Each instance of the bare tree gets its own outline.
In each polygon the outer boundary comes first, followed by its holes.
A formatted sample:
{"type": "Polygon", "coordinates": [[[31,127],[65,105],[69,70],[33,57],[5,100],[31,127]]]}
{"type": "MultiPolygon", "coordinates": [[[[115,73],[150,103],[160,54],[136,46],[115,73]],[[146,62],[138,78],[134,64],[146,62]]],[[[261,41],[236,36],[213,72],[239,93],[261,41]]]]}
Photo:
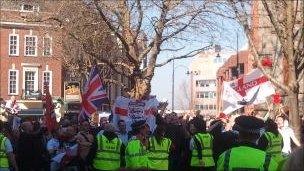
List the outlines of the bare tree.
{"type": "MultiPolygon", "coordinates": [[[[188,1],[156,1],[152,0],[146,1],[135,0],[103,1],[94,0],[90,1],[71,1],[69,5],[63,5],[61,10],[53,15],[43,20],[51,20],[60,25],[67,35],[77,41],[81,48],[89,56],[84,59],[89,59],[88,64],[96,63],[105,64],[117,73],[128,77],[131,81],[131,88],[130,92],[131,97],[138,99],[144,98],[150,93],[151,87],[151,81],[154,75],[155,68],[160,67],[168,63],[174,59],[180,59],[194,56],[206,48],[201,46],[184,52],[185,42],[191,45],[194,41],[203,40],[202,37],[206,36],[205,43],[209,38],[210,32],[215,29],[212,17],[211,15],[214,7],[213,1],[204,1],[204,3],[199,3],[188,1]],[[161,53],[166,51],[182,54],[162,60],[157,59],[161,53]],[[71,9],[73,3],[80,7],[81,10],[71,9]],[[163,61],[160,63],[156,62],[163,61]]],[[[206,46],[211,46],[208,42],[206,46]]],[[[85,61],[82,65],[86,64],[85,61]]]]}
{"type": "Polygon", "coordinates": [[[96,10],[108,27],[121,43],[124,50],[124,56],[129,60],[126,68],[130,74],[129,76],[132,81],[132,90],[130,91],[131,97],[138,99],[143,98],[150,94],[151,86],[151,81],[154,75],[155,68],[165,65],[174,59],[180,59],[194,56],[204,49],[204,47],[197,48],[183,55],[181,55],[168,59],[162,63],[157,63],[159,55],[164,50],[175,51],[182,49],[181,47],[171,48],[170,44],[175,41],[186,40],[190,33],[195,33],[201,35],[207,30],[212,28],[211,21],[208,15],[212,9],[211,1],[206,1],[202,4],[188,1],[157,1],[123,0],[114,2],[112,1],[102,1],[94,0],[87,3],[88,7],[94,10],[96,10]],[[147,60],[147,64],[145,68],[141,68],[141,65],[146,58],[147,60]]]}
{"type": "Polygon", "coordinates": [[[229,0],[229,5],[240,23],[243,27],[249,41],[251,51],[258,68],[265,74],[274,85],[286,93],[289,104],[289,118],[297,136],[300,137],[300,131],[301,127],[299,113],[300,86],[303,86],[304,64],[304,23],[303,19],[304,15],[304,3],[300,0],[277,0],[269,1],[265,0],[255,1],[251,0],[243,1],[229,0]],[[275,49],[276,53],[274,54],[266,54],[273,62],[275,66],[281,66],[281,68],[274,68],[263,66],[262,62],[265,58],[265,54],[262,54],[261,47],[257,46],[255,32],[259,29],[265,29],[273,33],[273,37],[277,39],[278,44],[275,49]],[[264,17],[268,20],[268,25],[259,28],[255,27],[254,18],[255,16],[264,17]],[[282,75],[279,76],[275,73],[283,73],[284,78],[282,80],[282,75]],[[249,12],[253,10],[253,14],[249,12]],[[253,8],[258,7],[258,10],[253,8]]]}

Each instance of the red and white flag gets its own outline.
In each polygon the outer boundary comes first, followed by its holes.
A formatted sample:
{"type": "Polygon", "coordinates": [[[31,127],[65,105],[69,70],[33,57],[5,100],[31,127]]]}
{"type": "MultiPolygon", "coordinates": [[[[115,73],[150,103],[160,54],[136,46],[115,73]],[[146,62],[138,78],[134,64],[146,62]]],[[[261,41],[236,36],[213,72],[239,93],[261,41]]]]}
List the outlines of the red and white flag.
{"type": "Polygon", "coordinates": [[[56,129],[57,126],[56,115],[54,111],[55,106],[54,105],[52,101],[52,98],[49,91],[49,87],[48,83],[45,83],[44,85],[44,89],[45,95],[43,97],[45,113],[44,113],[46,125],[47,126],[47,130],[50,132],[55,129],[56,129]]]}
{"type": "Polygon", "coordinates": [[[223,85],[223,93],[222,97],[223,105],[223,113],[228,114],[229,114],[238,109],[244,106],[252,104],[258,104],[266,102],[266,97],[270,96],[274,94],[275,94],[275,89],[273,85],[259,69],[253,69],[249,74],[245,75],[240,78],[239,79],[228,82],[224,82],[223,85]]]}
{"type": "Polygon", "coordinates": [[[159,103],[155,96],[150,96],[148,99],[144,100],[136,100],[120,96],[116,99],[113,110],[114,115],[113,116],[113,121],[116,125],[118,120],[123,120],[126,122],[127,130],[130,131],[131,129],[131,124],[139,120],[146,120],[147,124],[149,125],[151,130],[155,130],[155,119],[154,115],[157,111],[159,103]]]}

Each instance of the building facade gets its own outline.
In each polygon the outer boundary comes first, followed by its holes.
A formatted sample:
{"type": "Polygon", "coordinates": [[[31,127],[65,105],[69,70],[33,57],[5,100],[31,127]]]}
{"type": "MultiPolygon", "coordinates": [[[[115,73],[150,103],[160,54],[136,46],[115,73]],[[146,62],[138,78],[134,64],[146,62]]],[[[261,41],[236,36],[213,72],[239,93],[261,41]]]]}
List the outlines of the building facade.
{"type": "Polygon", "coordinates": [[[228,53],[220,50],[219,46],[216,46],[199,54],[193,61],[190,66],[191,76],[190,74],[191,80],[191,98],[190,96],[192,107],[196,110],[200,110],[203,115],[213,116],[216,115],[217,101],[216,102],[217,92],[216,71],[222,66],[228,57],[228,53]]]}
{"type": "Polygon", "coordinates": [[[43,93],[43,86],[45,82],[48,82],[51,94],[56,97],[63,97],[63,85],[61,57],[61,51],[60,46],[57,46],[54,40],[58,33],[48,32],[46,28],[51,26],[43,24],[25,21],[25,18],[29,15],[43,15],[47,13],[42,6],[34,3],[27,3],[27,1],[22,1],[18,2],[14,1],[1,1],[0,44],[0,68],[1,72],[0,77],[0,97],[7,99],[14,95],[18,99],[28,99],[32,98],[39,99],[43,93]]]}

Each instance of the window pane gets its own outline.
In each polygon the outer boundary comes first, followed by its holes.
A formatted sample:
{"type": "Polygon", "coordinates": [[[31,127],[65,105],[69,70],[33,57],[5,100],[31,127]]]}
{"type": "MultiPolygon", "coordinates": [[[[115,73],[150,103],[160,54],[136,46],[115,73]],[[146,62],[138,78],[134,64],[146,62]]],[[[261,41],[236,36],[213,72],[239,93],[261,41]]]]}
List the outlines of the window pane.
{"type": "Polygon", "coordinates": [[[51,39],[49,38],[44,38],[44,49],[43,54],[46,56],[51,55],[51,39]]]}
{"type": "Polygon", "coordinates": [[[9,71],[9,93],[12,94],[16,94],[17,92],[17,72],[15,71],[9,71]]]}
{"type": "Polygon", "coordinates": [[[34,91],[35,79],[35,74],[37,74],[33,71],[26,71],[25,74],[25,90],[26,94],[27,94],[32,91],[34,91]]]}
{"type": "Polygon", "coordinates": [[[17,35],[12,35],[14,36],[10,36],[9,39],[9,55],[17,55],[17,35]]]}
{"type": "Polygon", "coordinates": [[[25,42],[26,46],[26,55],[30,55],[35,56],[36,54],[36,37],[26,37],[26,44],[25,42]]]}

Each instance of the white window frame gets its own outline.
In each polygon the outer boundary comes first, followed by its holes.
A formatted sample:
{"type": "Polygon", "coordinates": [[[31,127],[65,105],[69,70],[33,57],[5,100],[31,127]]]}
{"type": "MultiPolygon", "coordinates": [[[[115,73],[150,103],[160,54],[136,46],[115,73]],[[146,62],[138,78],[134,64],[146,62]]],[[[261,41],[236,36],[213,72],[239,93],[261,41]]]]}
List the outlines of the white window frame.
{"type": "Polygon", "coordinates": [[[22,4],[21,8],[21,12],[39,12],[40,10],[39,6],[38,5],[26,4],[22,4]],[[24,6],[26,5],[31,5],[33,8],[33,10],[24,10],[24,6]]]}
{"type": "Polygon", "coordinates": [[[8,72],[8,95],[18,95],[19,93],[19,70],[13,69],[9,69],[8,72]],[[16,73],[16,93],[10,93],[10,73],[11,71],[15,71],[16,73]]]}
{"type": "Polygon", "coordinates": [[[38,67],[23,67],[23,80],[22,87],[25,92],[25,72],[28,71],[35,71],[36,73],[34,83],[34,91],[38,91],[39,78],[38,77],[39,74],[38,67]]]}
{"type": "Polygon", "coordinates": [[[38,37],[33,35],[25,35],[24,40],[24,56],[37,57],[38,51],[37,52],[38,46],[38,37]],[[26,38],[28,37],[35,37],[36,43],[35,51],[35,55],[27,55],[26,52],[26,38]]]}
{"type": "Polygon", "coordinates": [[[43,50],[42,55],[48,57],[52,56],[52,37],[48,36],[44,37],[43,37],[43,50]],[[50,55],[45,55],[44,50],[45,52],[45,41],[44,40],[47,39],[45,38],[50,39],[50,55]]]}
{"type": "Polygon", "coordinates": [[[42,91],[42,94],[44,94],[44,73],[48,73],[46,72],[50,73],[50,76],[49,89],[50,94],[52,95],[52,71],[46,70],[47,71],[43,71],[42,74],[42,81],[41,79],[42,85],[42,89],[41,87],[42,91]]]}
{"type": "Polygon", "coordinates": [[[10,56],[19,56],[19,34],[18,34],[12,33],[14,34],[9,34],[8,45],[9,45],[8,50],[9,57],[10,56]],[[16,36],[17,38],[17,48],[16,46],[17,50],[16,48],[16,54],[11,54],[10,51],[10,42],[11,38],[10,40],[11,36],[16,36]]]}

